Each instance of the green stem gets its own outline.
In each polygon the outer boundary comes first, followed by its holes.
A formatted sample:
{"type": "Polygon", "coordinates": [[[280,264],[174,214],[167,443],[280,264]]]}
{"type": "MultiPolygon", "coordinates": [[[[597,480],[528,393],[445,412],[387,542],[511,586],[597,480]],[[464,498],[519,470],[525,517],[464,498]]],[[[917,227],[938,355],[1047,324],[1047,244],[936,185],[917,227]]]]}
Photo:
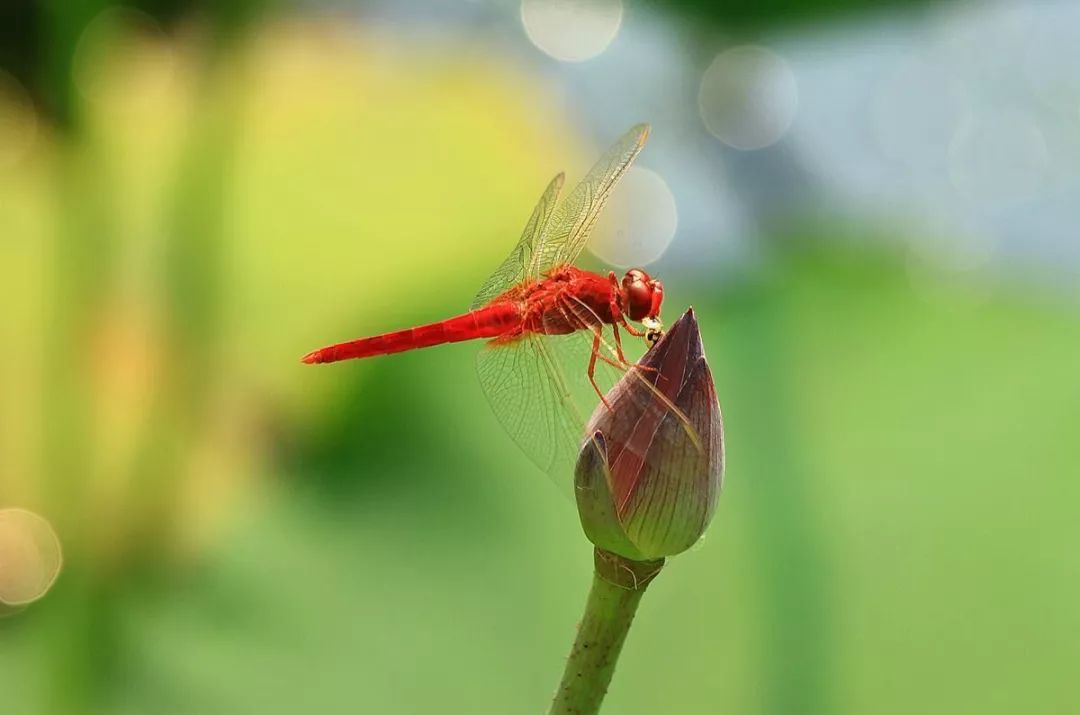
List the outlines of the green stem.
{"type": "Polygon", "coordinates": [[[598,712],[613,675],[616,663],[641,598],[647,586],[662,568],[664,560],[641,562],[633,561],[597,548],[594,555],[595,571],[583,618],[560,685],[550,710],[550,715],[587,715],[598,712]]]}

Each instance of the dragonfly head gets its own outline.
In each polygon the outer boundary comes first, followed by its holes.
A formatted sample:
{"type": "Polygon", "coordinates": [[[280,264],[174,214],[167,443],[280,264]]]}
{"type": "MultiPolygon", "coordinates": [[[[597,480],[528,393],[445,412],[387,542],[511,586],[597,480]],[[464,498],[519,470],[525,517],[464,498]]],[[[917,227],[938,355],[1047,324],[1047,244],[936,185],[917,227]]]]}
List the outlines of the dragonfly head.
{"type": "Polygon", "coordinates": [[[628,318],[637,321],[642,321],[647,319],[656,320],[659,316],[663,295],[663,288],[660,281],[652,279],[648,274],[639,269],[630,269],[622,279],[620,290],[621,294],[621,305],[628,318]]]}

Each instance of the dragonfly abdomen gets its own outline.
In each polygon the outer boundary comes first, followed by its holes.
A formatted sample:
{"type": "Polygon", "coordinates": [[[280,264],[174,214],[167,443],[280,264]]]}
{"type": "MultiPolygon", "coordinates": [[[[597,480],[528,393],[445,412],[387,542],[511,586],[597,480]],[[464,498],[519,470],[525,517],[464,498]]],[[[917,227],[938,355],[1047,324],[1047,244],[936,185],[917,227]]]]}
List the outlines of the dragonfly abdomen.
{"type": "Polygon", "coordinates": [[[330,346],[311,352],[302,359],[303,363],[316,364],[395,353],[474,339],[500,337],[521,327],[521,313],[517,304],[510,302],[501,302],[438,322],[351,341],[330,346]]]}

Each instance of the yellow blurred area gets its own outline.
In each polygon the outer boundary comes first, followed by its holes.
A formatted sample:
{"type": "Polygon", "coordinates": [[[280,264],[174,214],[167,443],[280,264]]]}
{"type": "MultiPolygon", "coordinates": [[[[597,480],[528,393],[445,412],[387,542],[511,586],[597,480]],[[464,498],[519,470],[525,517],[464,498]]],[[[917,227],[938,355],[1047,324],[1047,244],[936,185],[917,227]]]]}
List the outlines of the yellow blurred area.
{"type": "Polygon", "coordinates": [[[27,477],[36,470],[32,426],[41,419],[35,384],[40,384],[38,345],[31,339],[39,330],[43,318],[40,289],[50,206],[45,165],[47,153],[35,112],[13,80],[0,73],[0,193],[0,299],[4,307],[0,314],[0,391],[5,396],[0,402],[0,485],[15,503],[27,503],[32,497],[27,477]]]}
{"type": "MultiPolygon", "coordinates": [[[[204,127],[217,122],[214,150],[197,169],[223,184],[227,197],[220,219],[225,248],[219,373],[212,377],[212,412],[200,426],[176,508],[183,511],[179,541],[195,540],[225,513],[263,446],[252,438],[256,408],[274,405],[304,412],[318,409],[332,383],[298,364],[299,355],[321,344],[424,317],[418,307],[434,302],[463,310],[483,275],[515,241],[533,202],[556,167],[568,164],[575,141],[567,122],[555,113],[556,94],[510,64],[496,65],[453,47],[427,46],[425,52],[403,52],[386,37],[328,20],[284,20],[265,25],[208,70],[204,37],[193,29],[169,38],[138,13],[114,10],[97,19],[79,45],[75,79],[83,101],[84,139],[77,141],[44,130],[2,133],[9,144],[26,134],[28,147],[2,147],[18,163],[0,167],[1,279],[5,307],[0,319],[5,345],[2,367],[1,494],[5,502],[48,505],[38,477],[47,325],[64,306],[49,303],[65,290],[56,266],[82,236],[66,234],[67,212],[104,215],[110,266],[93,279],[101,309],[85,315],[88,341],[67,347],[81,354],[75,383],[86,390],[93,459],[75,479],[86,487],[86,505],[94,514],[91,540],[110,553],[131,536],[124,518],[137,508],[136,463],[161,386],[171,379],[161,280],[171,212],[199,211],[199,206],[175,205],[174,193],[187,155],[203,152],[204,127]]],[[[29,106],[0,93],[3,127],[37,127],[29,106]]]]}

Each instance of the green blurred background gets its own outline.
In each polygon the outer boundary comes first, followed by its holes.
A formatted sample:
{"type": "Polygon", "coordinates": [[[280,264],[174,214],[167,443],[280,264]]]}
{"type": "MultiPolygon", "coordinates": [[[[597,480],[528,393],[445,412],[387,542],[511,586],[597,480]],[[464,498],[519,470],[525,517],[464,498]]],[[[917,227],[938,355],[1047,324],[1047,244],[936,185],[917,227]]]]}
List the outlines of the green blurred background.
{"type": "Polygon", "coordinates": [[[546,180],[565,167],[573,182],[607,143],[637,120],[655,125],[641,163],[664,177],[679,210],[674,242],[650,269],[665,281],[668,319],[695,305],[725,414],[729,472],[715,522],[700,546],[672,561],[644,601],[605,707],[611,713],[1065,713],[1079,710],[1080,559],[1076,552],[1080,407],[1080,58],[1071,4],[770,3],[594,3],[577,18],[587,47],[618,7],[611,43],[580,62],[563,62],[542,27],[543,1],[497,2],[110,3],[92,0],[7,4],[0,28],[0,507],[27,508],[48,520],[64,547],[64,571],[40,601],[0,611],[0,708],[6,713],[541,713],[558,680],[587,589],[592,557],[571,504],[519,453],[492,417],[474,377],[474,344],[315,369],[297,361],[314,346],[458,313],[514,242],[546,180]],[[769,47],[766,66],[729,70],[721,116],[710,116],[705,78],[727,48],[769,47]]]}

